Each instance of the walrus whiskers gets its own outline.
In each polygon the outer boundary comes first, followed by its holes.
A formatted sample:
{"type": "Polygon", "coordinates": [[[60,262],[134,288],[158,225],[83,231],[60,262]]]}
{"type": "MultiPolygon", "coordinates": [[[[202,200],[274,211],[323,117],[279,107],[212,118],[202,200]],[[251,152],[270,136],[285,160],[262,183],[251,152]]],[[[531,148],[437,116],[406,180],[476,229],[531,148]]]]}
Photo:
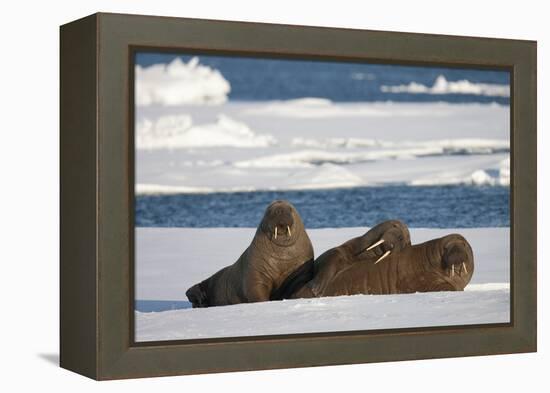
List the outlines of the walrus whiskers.
{"type": "Polygon", "coordinates": [[[291,233],[290,227],[287,225],[288,236],[291,237],[292,236],[291,233]]]}
{"type": "Polygon", "coordinates": [[[466,274],[468,274],[468,270],[467,270],[465,262],[462,262],[462,265],[464,270],[466,274]]]}
{"type": "Polygon", "coordinates": [[[383,238],[381,239],[366,249],[366,251],[368,251],[381,244],[384,243],[385,240],[383,238]]]}
{"type": "Polygon", "coordinates": [[[381,261],[388,256],[391,252],[389,249],[388,251],[387,251],[379,258],[373,263],[376,264],[381,261]]]}
{"type": "Polygon", "coordinates": [[[277,226],[275,226],[274,237],[276,240],[277,238],[277,226]]]}

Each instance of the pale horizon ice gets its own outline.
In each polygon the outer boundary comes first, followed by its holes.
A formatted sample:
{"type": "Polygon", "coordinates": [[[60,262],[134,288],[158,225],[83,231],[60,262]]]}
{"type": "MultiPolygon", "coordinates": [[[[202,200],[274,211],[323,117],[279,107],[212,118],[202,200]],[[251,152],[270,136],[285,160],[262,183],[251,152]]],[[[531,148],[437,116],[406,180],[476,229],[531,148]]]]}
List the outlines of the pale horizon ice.
{"type": "MultiPolygon", "coordinates": [[[[432,103],[330,103],[329,107],[343,108],[354,115],[321,117],[317,114],[307,117],[282,114],[272,108],[279,106],[287,107],[304,106],[302,101],[292,104],[281,102],[227,103],[215,106],[181,107],[176,108],[160,107],[142,108],[138,113],[136,135],[136,194],[153,194],[191,192],[226,192],[268,190],[289,190],[390,185],[440,185],[451,184],[509,186],[509,107],[500,105],[432,103]]],[[[316,102],[314,111],[321,111],[316,102]]]]}
{"type": "MultiPolygon", "coordinates": [[[[412,228],[411,239],[414,244],[452,233],[462,233],[471,244],[474,251],[475,270],[471,282],[464,292],[443,292],[391,295],[362,295],[312,299],[301,299],[196,309],[186,309],[148,313],[136,312],[136,341],[147,341],[301,333],[475,324],[484,323],[507,323],[510,317],[509,228],[431,229],[412,228]]],[[[210,276],[221,268],[234,262],[248,245],[256,228],[136,228],[136,300],[186,300],[185,291],[191,286],[210,276]]],[[[326,250],[365,232],[368,228],[329,228],[308,230],[317,256],[326,250]]]]}
{"type": "Polygon", "coordinates": [[[439,95],[448,94],[465,94],[510,97],[510,85],[479,83],[473,83],[467,80],[452,81],[448,81],[443,75],[439,75],[432,86],[428,86],[413,81],[405,85],[394,85],[390,86],[386,85],[381,86],[381,91],[392,93],[429,94],[439,95]]]}

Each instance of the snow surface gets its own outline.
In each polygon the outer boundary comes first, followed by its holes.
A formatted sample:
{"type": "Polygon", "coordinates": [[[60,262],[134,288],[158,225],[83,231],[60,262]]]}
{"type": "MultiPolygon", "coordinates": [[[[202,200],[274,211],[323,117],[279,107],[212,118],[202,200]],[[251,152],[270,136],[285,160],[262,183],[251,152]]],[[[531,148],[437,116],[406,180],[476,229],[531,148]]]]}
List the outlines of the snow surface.
{"type": "MultiPolygon", "coordinates": [[[[477,228],[473,229],[411,229],[412,242],[418,243],[454,232],[462,233],[472,245],[475,257],[475,273],[465,292],[446,292],[399,295],[364,295],[311,299],[303,299],[236,305],[203,309],[187,309],[150,313],[136,312],[136,341],[142,341],[221,337],[335,331],[508,322],[510,301],[509,284],[509,228],[477,228]]],[[[136,228],[136,300],[186,300],[185,291],[192,285],[208,277],[219,269],[234,262],[250,242],[255,232],[254,228],[136,228]]],[[[317,256],[332,247],[365,232],[369,228],[308,229],[317,256]]]]}
{"type": "Polygon", "coordinates": [[[461,184],[490,185],[509,185],[509,107],[495,104],[404,103],[335,103],[325,99],[306,98],[294,100],[263,102],[230,102],[220,105],[147,106],[138,108],[136,122],[136,193],[219,192],[350,187],[396,184],[420,185],[461,184]]]}

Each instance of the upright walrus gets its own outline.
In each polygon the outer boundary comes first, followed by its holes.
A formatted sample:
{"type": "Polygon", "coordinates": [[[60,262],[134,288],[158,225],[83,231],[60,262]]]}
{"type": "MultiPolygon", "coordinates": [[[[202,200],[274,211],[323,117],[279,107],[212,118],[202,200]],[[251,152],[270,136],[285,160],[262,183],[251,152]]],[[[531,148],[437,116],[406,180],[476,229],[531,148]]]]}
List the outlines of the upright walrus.
{"type": "Polygon", "coordinates": [[[376,265],[393,253],[397,253],[411,245],[410,234],[406,225],[399,220],[391,220],[380,223],[361,236],[349,240],[337,247],[330,249],[321,255],[315,260],[313,270],[313,278],[287,297],[293,298],[327,296],[332,296],[326,293],[326,288],[355,265],[376,265]]]}
{"type": "Polygon", "coordinates": [[[312,266],[314,257],[312,244],[306,232],[301,218],[293,205],[286,201],[276,200],[269,205],[251,243],[235,263],[222,269],[210,277],[187,290],[186,295],[194,307],[204,307],[273,300],[273,294],[286,285],[286,278],[301,270],[310,270],[306,266],[312,266]]]}
{"type": "Polygon", "coordinates": [[[472,248],[465,238],[458,234],[452,234],[440,238],[431,240],[421,244],[406,247],[398,252],[394,252],[378,264],[374,258],[368,261],[360,263],[350,263],[349,267],[341,270],[327,280],[317,280],[317,275],[300,290],[293,295],[294,298],[305,297],[335,296],[361,294],[390,294],[441,291],[462,291],[469,282],[474,272],[474,260],[472,248]]]}

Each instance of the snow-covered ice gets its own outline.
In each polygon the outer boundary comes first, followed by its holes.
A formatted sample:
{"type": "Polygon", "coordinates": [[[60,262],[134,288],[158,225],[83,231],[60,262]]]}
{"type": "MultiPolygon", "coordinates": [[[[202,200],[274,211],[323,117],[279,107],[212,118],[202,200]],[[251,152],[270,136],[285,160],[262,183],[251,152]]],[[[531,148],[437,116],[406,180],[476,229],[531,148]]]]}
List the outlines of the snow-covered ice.
{"type": "Polygon", "coordinates": [[[325,332],[454,325],[508,322],[509,296],[508,288],[493,291],[453,293],[449,292],[425,293],[410,295],[361,295],[314,299],[288,300],[277,302],[233,305],[224,307],[224,310],[213,308],[203,309],[198,312],[192,309],[186,310],[165,311],[161,313],[137,313],[137,324],[136,337],[137,341],[156,341],[203,338],[325,332]]]}
{"type": "MultiPolygon", "coordinates": [[[[508,322],[510,317],[509,266],[509,228],[476,228],[472,229],[411,229],[413,244],[454,232],[462,233],[472,245],[475,257],[475,273],[465,292],[447,292],[400,295],[363,295],[313,299],[290,300],[199,309],[187,309],[150,313],[136,312],[136,341],[164,340],[333,331],[362,330],[390,328],[455,325],[508,322]]],[[[185,300],[186,289],[236,260],[252,239],[255,228],[136,228],[136,300],[185,300]]],[[[368,228],[308,229],[317,256],[328,249],[365,232],[368,228]]]]}
{"type": "Polygon", "coordinates": [[[224,115],[220,114],[215,122],[196,126],[192,125],[192,116],[183,114],[163,116],[153,121],[146,118],[136,124],[136,149],[159,149],[166,148],[171,150],[181,148],[204,148],[225,146],[245,148],[260,147],[266,147],[275,143],[275,139],[270,135],[255,135],[247,126],[224,115]]]}
{"type": "Polygon", "coordinates": [[[229,192],[240,191],[313,189],[401,184],[412,185],[470,184],[477,185],[509,185],[509,107],[496,104],[402,103],[383,102],[367,103],[333,103],[327,99],[309,99],[263,102],[229,102],[219,105],[144,106],[139,108],[136,120],[136,190],[138,194],[190,192],[229,192]]]}

